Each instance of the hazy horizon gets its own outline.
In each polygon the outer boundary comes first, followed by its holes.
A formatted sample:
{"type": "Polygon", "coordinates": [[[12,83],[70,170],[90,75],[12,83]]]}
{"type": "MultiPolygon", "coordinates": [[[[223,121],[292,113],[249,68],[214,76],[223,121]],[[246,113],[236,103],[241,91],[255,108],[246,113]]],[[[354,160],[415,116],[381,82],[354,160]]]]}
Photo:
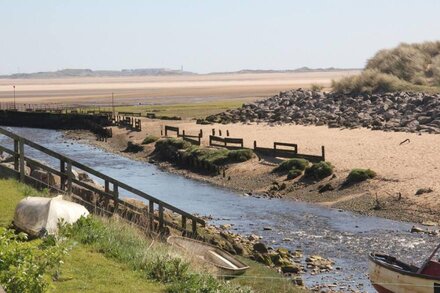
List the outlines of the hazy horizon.
{"type": "Polygon", "coordinates": [[[440,10],[440,3],[434,0],[416,1],[409,0],[371,1],[294,1],[280,0],[269,3],[263,0],[221,1],[172,0],[123,2],[114,0],[77,1],[12,1],[0,0],[0,33],[3,39],[0,49],[0,75],[52,71],[71,68],[99,70],[115,70],[145,68],[158,68],[181,69],[197,73],[224,72],[243,70],[289,70],[305,66],[311,68],[362,68],[368,58],[380,49],[393,47],[402,42],[409,43],[440,39],[440,22],[435,21],[440,10]]]}

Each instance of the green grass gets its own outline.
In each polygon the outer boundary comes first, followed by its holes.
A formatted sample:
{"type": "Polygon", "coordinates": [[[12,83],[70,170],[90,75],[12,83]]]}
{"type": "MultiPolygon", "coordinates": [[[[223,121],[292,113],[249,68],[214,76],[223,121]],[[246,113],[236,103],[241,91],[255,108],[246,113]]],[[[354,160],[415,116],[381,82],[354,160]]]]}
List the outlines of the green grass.
{"type": "Polygon", "coordinates": [[[321,180],[333,174],[333,167],[331,163],[322,161],[322,162],[312,164],[311,166],[306,168],[305,170],[304,177],[310,179],[317,180],[321,180]]]}
{"type": "Polygon", "coordinates": [[[370,169],[352,169],[347,177],[346,182],[347,183],[355,183],[365,181],[373,178],[376,176],[376,172],[370,169]]]}
{"type": "Polygon", "coordinates": [[[308,168],[309,162],[308,160],[295,158],[294,159],[290,159],[282,162],[276,167],[275,167],[273,171],[276,172],[287,172],[292,169],[296,169],[302,171],[306,169],[307,166],[308,168]]]}
{"type": "Polygon", "coordinates": [[[235,278],[230,282],[244,286],[248,286],[252,288],[257,292],[262,293],[270,293],[274,292],[287,293],[295,293],[310,292],[303,288],[293,285],[291,280],[283,277],[278,273],[274,270],[267,267],[256,262],[243,257],[239,257],[239,259],[250,267],[247,272],[243,275],[235,278]]]}
{"type": "Polygon", "coordinates": [[[288,172],[287,177],[287,179],[290,180],[294,179],[302,175],[302,171],[297,169],[292,169],[288,172]]]}
{"type": "MultiPolygon", "coordinates": [[[[220,293],[251,292],[243,286],[250,286],[256,292],[305,292],[304,290],[292,285],[289,279],[284,278],[275,271],[255,262],[245,259],[241,259],[251,267],[245,275],[231,280],[227,284],[206,273],[206,268],[192,262],[173,248],[156,240],[148,238],[136,228],[116,219],[105,219],[94,217],[87,220],[83,220],[72,226],[63,227],[61,234],[67,239],[64,245],[72,248],[68,253],[62,257],[63,261],[56,280],[51,280],[52,271],[45,273],[45,279],[49,281],[50,292],[195,292],[216,292],[220,293]]],[[[0,180],[0,212],[1,226],[8,226],[12,219],[16,204],[25,196],[42,194],[33,189],[14,180],[0,180]]],[[[40,252],[45,254],[45,248],[41,246],[42,241],[38,239],[24,243],[30,247],[39,247],[40,252]]]]}
{"type": "Polygon", "coordinates": [[[0,226],[4,227],[8,226],[12,222],[16,206],[20,200],[27,196],[47,196],[47,192],[39,192],[32,188],[27,185],[19,183],[15,180],[9,179],[0,179],[0,226]]]}
{"type": "Polygon", "coordinates": [[[84,245],[77,245],[64,260],[64,264],[61,267],[61,273],[59,279],[53,282],[51,292],[110,292],[118,293],[121,292],[149,292],[153,293],[160,292],[165,292],[165,286],[157,283],[145,280],[141,273],[134,271],[128,266],[107,258],[103,255],[84,245]]]}
{"type": "MultiPolygon", "coordinates": [[[[116,112],[134,112],[141,113],[144,117],[147,112],[154,112],[158,116],[176,116],[184,118],[203,118],[210,115],[220,113],[230,109],[234,109],[242,106],[243,103],[249,101],[249,99],[234,99],[232,100],[223,100],[208,102],[195,102],[184,104],[179,103],[175,104],[153,105],[125,106],[116,106],[115,108],[116,112]]],[[[99,109],[102,111],[112,111],[112,107],[104,107],[99,109]]]]}
{"type": "Polygon", "coordinates": [[[150,134],[151,135],[147,135],[145,139],[142,142],[142,144],[150,144],[157,141],[158,139],[159,141],[159,137],[155,136],[150,134]]]}

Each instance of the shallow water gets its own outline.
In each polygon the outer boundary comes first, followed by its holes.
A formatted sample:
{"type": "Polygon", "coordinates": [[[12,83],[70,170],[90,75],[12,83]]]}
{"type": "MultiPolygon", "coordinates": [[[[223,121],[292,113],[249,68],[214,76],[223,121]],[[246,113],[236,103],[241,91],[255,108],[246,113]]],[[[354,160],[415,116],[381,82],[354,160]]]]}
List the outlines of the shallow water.
{"type": "MultiPolygon", "coordinates": [[[[438,237],[408,233],[413,224],[372,217],[367,217],[337,210],[289,200],[246,197],[231,191],[162,171],[152,164],[137,161],[101,150],[92,146],[64,139],[61,132],[50,130],[19,128],[8,128],[16,133],[72,158],[160,199],[189,212],[213,216],[212,224],[233,223],[234,232],[245,234],[253,233],[262,236],[267,244],[295,249],[300,248],[307,255],[317,254],[335,260],[335,267],[341,268],[330,273],[313,276],[306,274],[304,279],[308,285],[337,283],[340,289],[344,291],[351,287],[368,292],[374,292],[369,282],[367,274],[367,254],[371,251],[379,251],[397,256],[409,262],[420,263],[420,258],[425,258],[438,241],[438,237]],[[273,230],[263,231],[264,226],[270,226],[273,230]],[[293,241],[283,242],[283,238],[291,238],[293,241]]],[[[58,166],[57,162],[38,152],[29,151],[33,157],[58,166]]],[[[13,148],[9,140],[0,135],[0,144],[13,148]]]]}

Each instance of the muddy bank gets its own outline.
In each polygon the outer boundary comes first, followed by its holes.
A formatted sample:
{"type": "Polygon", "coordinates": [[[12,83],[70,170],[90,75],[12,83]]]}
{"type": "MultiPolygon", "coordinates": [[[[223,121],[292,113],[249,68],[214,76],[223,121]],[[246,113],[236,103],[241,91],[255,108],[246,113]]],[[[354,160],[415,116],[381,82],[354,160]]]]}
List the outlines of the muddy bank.
{"type": "MultiPolygon", "coordinates": [[[[143,146],[143,150],[135,153],[129,152],[124,152],[129,141],[141,144],[139,133],[129,131],[124,129],[113,128],[113,137],[106,142],[98,141],[92,133],[81,131],[65,131],[66,138],[81,141],[126,157],[142,161],[147,161],[156,165],[162,170],[188,178],[212,184],[238,192],[245,196],[277,198],[287,198],[293,200],[319,204],[328,207],[350,211],[365,215],[418,223],[429,221],[440,222],[440,216],[430,201],[419,201],[415,203],[411,197],[397,192],[378,192],[381,186],[389,183],[390,179],[380,176],[373,180],[353,185],[348,188],[342,188],[345,179],[339,171],[333,176],[315,183],[286,180],[285,175],[281,176],[271,171],[281,161],[270,158],[264,158],[260,160],[254,158],[246,162],[228,166],[225,176],[221,175],[208,175],[181,168],[170,163],[151,159],[151,155],[154,150],[154,143],[143,146]],[[324,186],[331,186],[328,191],[320,192],[324,186]]],[[[431,195],[427,193],[420,196],[422,198],[431,195]]]]}

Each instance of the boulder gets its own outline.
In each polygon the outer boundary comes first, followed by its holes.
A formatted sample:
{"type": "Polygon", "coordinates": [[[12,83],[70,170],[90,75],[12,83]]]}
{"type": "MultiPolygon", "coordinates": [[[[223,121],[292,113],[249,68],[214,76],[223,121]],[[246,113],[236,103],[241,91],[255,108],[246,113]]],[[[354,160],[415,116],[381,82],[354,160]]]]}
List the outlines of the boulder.
{"type": "Polygon", "coordinates": [[[260,242],[253,244],[253,251],[260,253],[268,253],[268,250],[265,244],[260,242]]]}

